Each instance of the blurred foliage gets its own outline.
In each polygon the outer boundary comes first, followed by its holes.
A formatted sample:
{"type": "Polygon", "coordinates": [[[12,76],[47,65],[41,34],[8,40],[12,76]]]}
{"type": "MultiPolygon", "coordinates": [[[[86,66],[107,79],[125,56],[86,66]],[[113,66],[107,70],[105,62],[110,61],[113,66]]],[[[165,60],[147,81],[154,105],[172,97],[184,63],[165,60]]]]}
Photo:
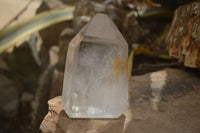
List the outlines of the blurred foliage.
{"type": "Polygon", "coordinates": [[[152,8],[148,9],[144,11],[138,12],[137,18],[141,21],[147,21],[145,20],[151,21],[160,20],[158,21],[162,20],[167,21],[171,21],[173,17],[173,13],[175,12],[162,8],[152,8]]]}
{"type": "Polygon", "coordinates": [[[153,2],[160,3],[162,6],[163,7],[167,9],[174,10],[180,6],[186,4],[193,2],[197,2],[200,1],[200,0],[152,0],[153,2]]]}
{"type": "Polygon", "coordinates": [[[43,29],[52,25],[63,21],[72,20],[73,16],[73,12],[74,8],[72,5],[71,7],[67,7],[63,9],[59,10],[55,10],[47,11],[37,15],[33,18],[29,20],[18,24],[12,27],[9,27],[4,30],[0,31],[0,53],[6,50],[16,44],[16,42],[17,42],[23,39],[27,36],[39,30],[43,29]]]}
{"type": "Polygon", "coordinates": [[[128,77],[131,77],[132,75],[133,61],[134,55],[134,51],[132,51],[129,56],[128,61],[128,77]]]}

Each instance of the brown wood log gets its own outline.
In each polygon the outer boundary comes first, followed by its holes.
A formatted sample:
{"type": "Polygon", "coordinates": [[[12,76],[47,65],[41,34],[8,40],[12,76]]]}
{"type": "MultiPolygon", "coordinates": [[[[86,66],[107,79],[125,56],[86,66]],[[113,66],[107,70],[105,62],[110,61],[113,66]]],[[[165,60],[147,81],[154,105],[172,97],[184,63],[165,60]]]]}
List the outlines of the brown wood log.
{"type": "Polygon", "coordinates": [[[43,133],[173,133],[185,133],[192,132],[196,133],[200,131],[200,79],[199,75],[185,71],[173,69],[166,69],[161,71],[149,73],[141,76],[135,76],[130,79],[129,100],[129,106],[127,110],[124,115],[117,119],[70,119],[66,114],[61,106],[61,96],[52,99],[48,101],[49,107],[49,111],[40,126],[43,133]]]}
{"type": "Polygon", "coordinates": [[[185,66],[195,68],[200,68],[200,3],[192,3],[182,6],[180,6],[175,12],[173,22],[170,30],[166,39],[166,44],[168,45],[169,53],[173,56],[180,60],[180,62],[183,62],[185,66]]]}

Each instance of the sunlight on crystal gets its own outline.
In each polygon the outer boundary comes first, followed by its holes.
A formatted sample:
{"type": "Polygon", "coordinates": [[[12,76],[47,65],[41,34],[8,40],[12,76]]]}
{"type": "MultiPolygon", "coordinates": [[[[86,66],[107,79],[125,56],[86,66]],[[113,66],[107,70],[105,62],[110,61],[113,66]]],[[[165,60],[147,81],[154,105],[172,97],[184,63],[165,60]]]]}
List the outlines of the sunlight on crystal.
{"type": "Polygon", "coordinates": [[[74,106],[73,104],[72,109],[74,111],[78,111],[79,109],[79,107],[78,106],[74,106]]]}
{"type": "Polygon", "coordinates": [[[93,107],[89,107],[88,110],[89,115],[91,112],[91,114],[100,113],[98,114],[103,113],[103,111],[93,107]]]}

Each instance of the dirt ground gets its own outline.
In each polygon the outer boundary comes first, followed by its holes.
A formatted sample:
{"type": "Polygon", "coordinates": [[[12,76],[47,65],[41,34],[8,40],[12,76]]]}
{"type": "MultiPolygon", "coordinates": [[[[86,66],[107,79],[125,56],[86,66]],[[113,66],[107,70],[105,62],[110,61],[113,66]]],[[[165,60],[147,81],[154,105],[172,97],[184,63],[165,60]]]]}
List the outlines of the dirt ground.
{"type": "Polygon", "coordinates": [[[200,104],[200,95],[198,94],[193,93],[186,96],[178,98],[175,100],[169,100],[166,104],[166,102],[159,103],[162,109],[162,111],[154,111],[151,107],[151,103],[147,102],[149,101],[144,101],[141,103],[134,104],[131,108],[131,114],[133,114],[131,118],[131,123],[128,123],[127,128],[124,133],[130,133],[131,131],[135,133],[195,133],[200,132],[200,120],[200,112],[199,108],[200,104]]]}

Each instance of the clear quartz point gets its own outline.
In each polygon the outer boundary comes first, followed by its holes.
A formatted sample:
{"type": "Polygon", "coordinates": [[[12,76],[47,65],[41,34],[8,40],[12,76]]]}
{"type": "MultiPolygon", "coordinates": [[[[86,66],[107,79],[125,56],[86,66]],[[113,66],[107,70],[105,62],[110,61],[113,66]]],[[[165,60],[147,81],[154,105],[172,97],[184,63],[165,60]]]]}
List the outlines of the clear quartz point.
{"type": "Polygon", "coordinates": [[[127,107],[128,91],[128,79],[127,75],[128,57],[128,45],[123,37],[117,28],[112,21],[107,15],[103,14],[97,14],[89,23],[85,25],[77,35],[73,38],[69,44],[65,68],[63,89],[62,96],[62,106],[65,111],[70,118],[117,118],[124,113],[127,107]]]}

